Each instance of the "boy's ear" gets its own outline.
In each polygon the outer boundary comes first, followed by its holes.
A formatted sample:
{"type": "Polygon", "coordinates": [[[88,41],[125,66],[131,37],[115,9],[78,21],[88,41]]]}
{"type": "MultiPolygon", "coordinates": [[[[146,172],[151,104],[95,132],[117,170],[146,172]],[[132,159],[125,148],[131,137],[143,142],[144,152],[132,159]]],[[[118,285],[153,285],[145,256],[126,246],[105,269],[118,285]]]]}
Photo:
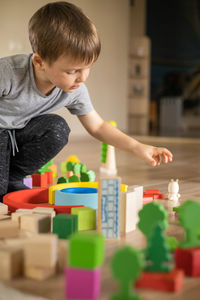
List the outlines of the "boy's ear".
{"type": "Polygon", "coordinates": [[[44,70],[44,62],[40,55],[38,53],[34,53],[33,55],[33,59],[32,61],[35,67],[39,70],[44,70]]]}

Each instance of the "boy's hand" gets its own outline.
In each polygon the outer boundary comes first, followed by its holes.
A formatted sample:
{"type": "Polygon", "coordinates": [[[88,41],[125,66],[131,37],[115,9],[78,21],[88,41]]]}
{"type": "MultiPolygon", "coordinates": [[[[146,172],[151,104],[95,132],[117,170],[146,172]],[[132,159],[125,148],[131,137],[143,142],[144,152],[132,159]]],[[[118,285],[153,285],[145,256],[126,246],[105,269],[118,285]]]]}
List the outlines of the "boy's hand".
{"type": "Polygon", "coordinates": [[[173,156],[172,154],[168,149],[160,147],[156,147],[140,143],[138,143],[135,148],[135,151],[134,151],[137,156],[146,161],[152,166],[160,165],[162,160],[165,163],[171,162],[173,158],[173,156]]]}

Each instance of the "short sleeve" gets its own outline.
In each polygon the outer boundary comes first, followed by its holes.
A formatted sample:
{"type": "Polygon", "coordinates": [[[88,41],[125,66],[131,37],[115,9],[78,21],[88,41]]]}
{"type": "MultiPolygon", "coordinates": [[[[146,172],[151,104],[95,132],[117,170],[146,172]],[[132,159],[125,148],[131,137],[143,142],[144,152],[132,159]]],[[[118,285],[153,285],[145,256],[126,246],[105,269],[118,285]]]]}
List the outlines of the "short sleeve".
{"type": "Polygon", "coordinates": [[[74,92],[72,96],[73,98],[69,105],[66,106],[66,107],[70,112],[71,113],[77,115],[82,115],[87,114],[93,110],[94,109],[89,95],[88,90],[85,84],[81,84],[81,86],[74,92]]]}
{"type": "Polygon", "coordinates": [[[2,97],[8,95],[11,89],[12,84],[11,83],[11,77],[12,77],[11,73],[11,68],[9,64],[3,59],[0,59],[0,97],[2,97]]]}

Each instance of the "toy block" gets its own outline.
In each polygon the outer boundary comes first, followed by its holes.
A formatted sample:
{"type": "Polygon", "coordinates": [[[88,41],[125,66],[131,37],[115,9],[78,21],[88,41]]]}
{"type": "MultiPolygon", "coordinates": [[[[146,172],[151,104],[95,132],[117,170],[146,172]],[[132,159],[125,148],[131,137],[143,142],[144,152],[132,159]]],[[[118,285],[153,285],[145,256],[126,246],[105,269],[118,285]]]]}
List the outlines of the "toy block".
{"type": "Polygon", "coordinates": [[[51,230],[52,232],[53,224],[52,226],[52,221],[56,214],[55,210],[53,209],[55,208],[47,207],[36,207],[32,210],[34,215],[34,213],[39,214],[47,215],[51,217],[51,230]]]}
{"type": "Polygon", "coordinates": [[[51,228],[51,220],[50,216],[42,214],[25,214],[21,216],[21,230],[22,230],[34,233],[46,233],[50,232],[51,228]]]}
{"type": "Polygon", "coordinates": [[[142,209],[143,205],[143,186],[135,185],[131,185],[133,186],[128,186],[128,187],[127,191],[130,192],[132,191],[136,193],[136,197],[138,206],[138,211],[142,209]]]}
{"type": "Polygon", "coordinates": [[[37,214],[41,214],[48,215],[52,218],[55,217],[56,214],[54,208],[48,207],[36,207],[32,209],[32,213],[35,214],[35,213],[37,214]]]}
{"type": "Polygon", "coordinates": [[[48,169],[52,171],[53,173],[53,178],[55,179],[57,176],[57,165],[55,164],[51,164],[53,165],[48,166],[48,169]]]}
{"type": "Polygon", "coordinates": [[[104,178],[100,178],[98,193],[98,232],[102,232],[105,238],[119,238],[120,236],[120,229],[119,225],[120,219],[120,200],[121,194],[120,196],[121,191],[120,189],[121,183],[121,179],[119,178],[106,177],[104,178]]]}
{"type": "Polygon", "coordinates": [[[184,273],[181,269],[175,269],[168,273],[162,272],[143,272],[140,277],[138,281],[137,279],[136,286],[138,288],[143,288],[162,291],[171,292],[176,292],[180,291],[183,285],[184,273]]]}
{"type": "Polygon", "coordinates": [[[16,211],[14,212],[19,213],[28,214],[32,214],[32,209],[19,208],[21,209],[16,209],[16,211]]]}
{"type": "Polygon", "coordinates": [[[59,177],[57,181],[57,184],[66,183],[67,183],[68,180],[67,179],[64,175],[63,177],[59,177]]]}
{"type": "Polygon", "coordinates": [[[67,263],[66,254],[68,250],[68,243],[66,243],[66,240],[58,239],[58,253],[57,270],[59,272],[63,272],[66,267],[67,263]]]}
{"type": "Polygon", "coordinates": [[[98,208],[98,195],[97,190],[96,188],[86,187],[75,187],[73,188],[68,188],[60,190],[56,190],[55,193],[55,205],[69,205],[78,206],[82,205],[96,209],[98,208]]]}
{"type": "Polygon", "coordinates": [[[65,273],[65,282],[66,280],[65,289],[65,295],[67,299],[95,299],[99,298],[100,293],[101,279],[101,269],[99,268],[92,270],[87,270],[68,267],[67,266],[65,273]]]}
{"type": "Polygon", "coordinates": [[[175,254],[175,258],[176,268],[179,268],[183,270],[185,274],[186,275],[192,277],[200,277],[200,248],[190,248],[184,249],[180,248],[176,248],[175,254]]]}
{"type": "Polygon", "coordinates": [[[78,231],[85,230],[92,230],[96,229],[96,210],[89,207],[75,207],[71,209],[71,214],[74,215],[78,215],[78,231]]]}
{"type": "Polygon", "coordinates": [[[10,220],[6,220],[2,222],[0,222],[0,238],[8,238],[17,237],[19,234],[19,230],[18,225],[17,223],[10,220]]]}
{"type": "Polygon", "coordinates": [[[5,204],[0,202],[0,213],[1,215],[5,215],[8,214],[8,206],[5,204]]]}
{"type": "Polygon", "coordinates": [[[129,232],[134,230],[136,229],[136,225],[138,221],[138,205],[137,201],[136,194],[133,190],[132,192],[123,192],[121,193],[120,206],[120,233],[122,236],[129,232]]]}
{"type": "Polygon", "coordinates": [[[55,267],[49,268],[31,267],[24,266],[24,276],[28,278],[40,281],[45,280],[51,277],[56,273],[56,269],[55,267]]]}
{"type": "Polygon", "coordinates": [[[49,185],[53,184],[53,171],[46,171],[45,173],[47,177],[47,184],[49,185]]]}
{"type": "Polygon", "coordinates": [[[48,269],[55,267],[57,262],[58,256],[58,245],[57,236],[52,234],[40,234],[28,239],[27,243],[25,245],[24,250],[24,254],[25,266],[28,267],[33,267],[44,268],[48,269]]]}
{"type": "Polygon", "coordinates": [[[57,214],[53,219],[53,233],[57,234],[58,236],[58,238],[63,239],[69,238],[70,235],[78,231],[78,217],[77,215],[63,214],[57,214]]]}
{"type": "Polygon", "coordinates": [[[9,220],[11,219],[11,216],[9,215],[0,215],[0,221],[9,220]]]}
{"type": "Polygon", "coordinates": [[[46,173],[42,174],[36,174],[38,173],[32,175],[32,183],[34,187],[46,187],[48,184],[47,175],[46,173]]]}
{"type": "Polygon", "coordinates": [[[12,247],[8,246],[4,246],[0,247],[0,271],[1,269],[0,276],[0,280],[9,280],[15,277],[22,275],[23,263],[23,253],[22,249],[12,247]]]}
{"type": "Polygon", "coordinates": [[[32,177],[27,177],[23,178],[23,184],[30,188],[32,188],[33,184],[32,181],[32,177]]]}
{"type": "Polygon", "coordinates": [[[152,202],[154,200],[153,195],[145,194],[144,192],[143,197],[143,204],[146,204],[152,202]]]}
{"type": "Polygon", "coordinates": [[[21,225],[21,217],[22,215],[26,215],[27,213],[20,212],[22,213],[18,212],[14,212],[16,213],[12,213],[11,216],[11,220],[17,223],[20,229],[21,225]]]}
{"type": "Polygon", "coordinates": [[[104,257],[104,240],[103,235],[91,232],[92,233],[86,233],[80,232],[82,233],[77,233],[71,236],[70,239],[68,257],[68,264],[70,267],[79,268],[92,269],[100,267],[103,263],[104,257]]]}
{"type": "Polygon", "coordinates": [[[156,189],[146,189],[145,192],[147,194],[151,194],[156,195],[154,194],[159,195],[160,194],[160,190],[156,189]]]}

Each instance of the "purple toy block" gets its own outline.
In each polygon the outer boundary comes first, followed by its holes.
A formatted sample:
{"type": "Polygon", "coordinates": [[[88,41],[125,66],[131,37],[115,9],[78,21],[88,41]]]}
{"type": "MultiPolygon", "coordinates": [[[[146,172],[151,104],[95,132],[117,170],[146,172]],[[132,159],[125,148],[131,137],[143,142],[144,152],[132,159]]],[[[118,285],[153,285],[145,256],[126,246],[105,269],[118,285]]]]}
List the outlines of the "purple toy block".
{"type": "Polygon", "coordinates": [[[30,188],[32,188],[32,177],[27,177],[23,179],[23,184],[30,188]]]}
{"type": "Polygon", "coordinates": [[[101,279],[101,269],[97,268],[93,270],[84,269],[80,269],[68,267],[66,267],[65,272],[65,285],[66,289],[65,290],[65,294],[66,298],[75,299],[94,299],[98,298],[100,293],[101,279]]]}

